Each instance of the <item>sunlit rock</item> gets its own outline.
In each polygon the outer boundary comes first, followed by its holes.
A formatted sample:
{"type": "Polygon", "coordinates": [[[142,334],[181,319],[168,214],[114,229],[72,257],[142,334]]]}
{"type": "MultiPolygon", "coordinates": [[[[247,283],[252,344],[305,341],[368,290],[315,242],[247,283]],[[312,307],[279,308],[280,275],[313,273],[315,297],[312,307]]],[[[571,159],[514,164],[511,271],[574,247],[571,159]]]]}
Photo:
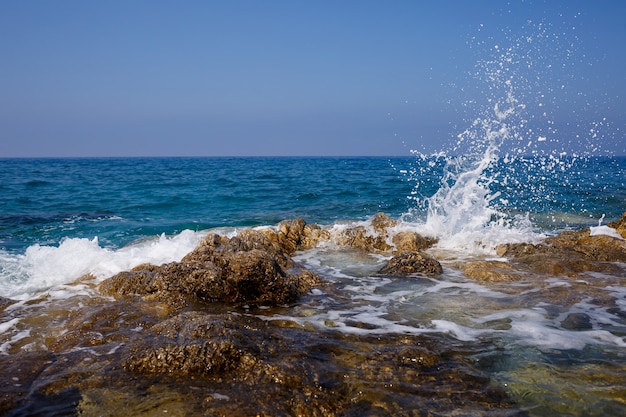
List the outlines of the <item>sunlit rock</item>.
{"type": "Polygon", "coordinates": [[[214,234],[208,236],[190,253],[179,262],[174,262],[158,266],[144,264],[134,268],[130,271],[122,272],[104,281],[100,286],[101,293],[119,298],[128,295],[142,295],[146,299],[163,301],[173,305],[183,306],[189,301],[216,301],[236,303],[273,304],[291,304],[320,281],[316,274],[301,268],[273,242],[260,232],[252,230],[246,230],[230,239],[214,234]]]}
{"type": "Polygon", "coordinates": [[[614,228],[625,240],[626,238],[626,211],[621,217],[619,220],[609,223],[608,226],[614,228]]]}
{"type": "Polygon", "coordinates": [[[514,269],[512,265],[506,262],[498,261],[474,261],[466,263],[463,267],[464,274],[469,277],[478,281],[487,282],[503,282],[516,281],[520,280],[523,276],[522,274],[514,269]]]}
{"type": "Polygon", "coordinates": [[[395,246],[394,253],[410,252],[419,252],[428,249],[436,243],[436,239],[426,237],[414,232],[404,231],[393,235],[392,242],[395,246]]]}
{"type": "Polygon", "coordinates": [[[440,275],[443,271],[441,264],[437,260],[422,252],[404,252],[393,257],[378,271],[379,274],[386,275],[405,276],[415,274],[424,274],[430,276],[435,276],[440,275]]]}
{"type": "Polygon", "coordinates": [[[284,220],[277,225],[276,230],[270,228],[262,229],[261,232],[271,241],[277,243],[284,252],[291,255],[298,250],[303,250],[313,248],[322,241],[326,241],[330,239],[330,233],[326,230],[315,224],[308,224],[301,218],[290,220],[284,220]]]}
{"type": "Polygon", "coordinates": [[[620,275],[622,270],[615,262],[626,263],[626,242],[615,237],[604,235],[591,235],[589,229],[578,231],[566,231],[556,236],[547,238],[543,242],[538,244],[521,243],[501,245],[495,249],[499,256],[507,257],[513,265],[517,268],[531,272],[555,275],[563,275],[575,277],[584,272],[600,272],[616,274],[620,275]]]}

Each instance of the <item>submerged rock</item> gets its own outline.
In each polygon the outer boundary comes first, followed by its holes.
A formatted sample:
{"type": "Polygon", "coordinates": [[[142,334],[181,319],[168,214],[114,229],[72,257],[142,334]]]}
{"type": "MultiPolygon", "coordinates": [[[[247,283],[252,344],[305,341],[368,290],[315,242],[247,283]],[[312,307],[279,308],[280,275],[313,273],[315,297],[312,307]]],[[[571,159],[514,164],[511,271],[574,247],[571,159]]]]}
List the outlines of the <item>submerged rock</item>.
{"type": "Polygon", "coordinates": [[[144,264],[134,268],[130,271],[120,273],[104,281],[100,286],[100,290],[103,294],[118,297],[130,295],[142,295],[146,299],[163,301],[173,305],[184,305],[188,302],[207,301],[217,301],[235,303],[273,304],[291,304],[321,281],[317,275],[301,268],[273,242],[259,231],[247,230],[230,239],[214,234],[208,236],[190,253],[179,262],[174,262],[158,266],[144,264]]]}
{"type": "Polygon", "coordinates": [[[16,301],[7,298],[1,297],[0,298],[0,312],[1,312],[7,307],[10,305],[15,303],[16,301]]]}
{"type": "Polygon", "coordinates": [[[514,269],[512,265],[506,262],[498,261],[474,261],[466,263],[463,267],[463,271],[466,276],[481,282],[504,282],[517,281],[522,279],[523,275],[514,269]]]}
{"type": "Polygon", "coordinates": [[[443,271],[441,264],[437,260],[422,252],[403,252],[389,260],[378,272],[379,274],[388,275],[405,276],[415,274],[424,274],[430,276],[435,276],[440,275],[443,271]]]}
{"type": "Polygon", "coordinates": [[[585,330],[589,330],[593,328],[591,321],[591,317],[585,313],[570,313],[561,323],[562,327],[568,330],[576,330],[580,331],[585,330]]]}
{"type": "Polygon", "coordinates": [[[160,375],[177,380],[194,380],[193,385],[210,387],[216,395],[208,394],[202,403],[203,412],[214,415],[291,415],[333,416],[382,415],[413,415],[405,407],[410,402],[412,409],[423,409],[443,414],[458,412],[481,414],[487,410],[497,408],[507,415],[517,414],[505,393],[491,384],[489,378],[479,372],[466,361],[448,352],[452,347],[435,337],[389,335],[383,338],[341,334],[337,332],[307,330],[290,325],[282,327],[254,317],[228,314],[208,314],[196,311],[181,313],[148,329],[145,340],[133,347],[123,366],[127,370],[152,377],[160,375]]]}

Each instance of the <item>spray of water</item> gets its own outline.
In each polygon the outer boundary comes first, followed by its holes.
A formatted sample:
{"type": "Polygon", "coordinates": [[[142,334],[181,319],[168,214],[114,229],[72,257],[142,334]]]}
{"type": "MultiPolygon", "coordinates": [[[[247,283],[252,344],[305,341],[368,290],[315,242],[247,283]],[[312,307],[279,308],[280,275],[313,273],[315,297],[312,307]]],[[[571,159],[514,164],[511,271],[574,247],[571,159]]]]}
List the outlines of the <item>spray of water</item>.
{"type": "Polygon", "coordinates": [[[532,239],[538,237],[531,224],[529,214],[531,210],[547,211],[558,206],[555,183],[560,178],[559,186],[572,187],[570,170],[588,156],[598,152],[598,128],[606,126],[606,121],[593,124],[586,139],[590,153],[580,148],[581,138],[579,133],[568,138],[569,132],[560,132],[554,115],[560,104],[566,102],[571,95],[567,88],[575,62],[575,33],[568,37],[552,28],[549,24],[527,22],[522,32],[532,34],[512,39],[509,32],[481,40],[474,38],[471,46],[479,50],[480,55],[489,57],[479,60],[473,77],[482,88],[473,93],[482,103],[474,97],[468,101],[478,115],[467,119],[468,128],[459,134],[451,147],[434,155],[426,155],[415,150],[416,166],[411,175],[416,185],[410,198],[416,201],[415,210],[406,215],[409,220],[423,219],[423,231],[440,239],[440,246],[465,250],[479,248],[490,251],[499,243],[532,239]],[[434,194],[428,194],[428,185],[434,182],[433,175],[439,178],[438,186],[434,194]],[[574,147],[570,140],[577,140],[577,152],[567,152],[574,147]]]}

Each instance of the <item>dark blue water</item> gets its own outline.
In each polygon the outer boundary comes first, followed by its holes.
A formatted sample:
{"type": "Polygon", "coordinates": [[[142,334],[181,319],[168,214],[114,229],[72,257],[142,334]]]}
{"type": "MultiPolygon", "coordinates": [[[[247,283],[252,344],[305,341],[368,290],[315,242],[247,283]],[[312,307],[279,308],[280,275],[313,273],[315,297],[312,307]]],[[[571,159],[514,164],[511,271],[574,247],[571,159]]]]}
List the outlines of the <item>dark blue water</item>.
{"type": "MultiPolygon", "coordinates": [[[[413,186],[394,170],[386,158],[130,158],[125,159],[16,159],[0,161],[0,191],[3,196],[0,206],[0,246],[6,250],[22,250],[33,243],[54,244],[64,237],[98,237],[103,245],[121,246],[140,237],[163,233],[174,234],[186,229],[199,230],[222,226],[250,226],[276,223],[283,219],[301,216],[312,222],[328,223],[340,219],[360,219],[382,210],[396,216],[410,207],[406,197],[413,186]]],[[[410,159],[401,158],[393,161],[398,166],[410,164],[410,159]]]]}
{"type": "MultiPolygon", "coordinates": [[[[98,238],[101,246],[120,247],[141,238],[162,234],[172,235],[187,229],[196,231],[218,227],[238,227],[274,224],[288,218],[303,217],[310,223],[330,224],[337,221],[364,219],[382,211],[395,218],[411,212],[414,219],[424,218],[429,197],[440,187],[444,169],[451,169],[443,158],[394,157],[331,158],[113,158],[89,159],[0,159],[0,250],[16,253],[23,252],[30,244],[56,245],[64,238],[98,238]]],[[[586,158],[558,160],[521,158],[514,161],[497,160],[485,173],[484,180],[492,194],[500,193],[490,204],[503,212],[528,213],[539,228],[575,227],[581,224],[595,224],[603,214],[607,220],[619,217],[626,209],[626,158],[586,158]],[[564,217],[569,221],[554,221],[564,217]]]]}

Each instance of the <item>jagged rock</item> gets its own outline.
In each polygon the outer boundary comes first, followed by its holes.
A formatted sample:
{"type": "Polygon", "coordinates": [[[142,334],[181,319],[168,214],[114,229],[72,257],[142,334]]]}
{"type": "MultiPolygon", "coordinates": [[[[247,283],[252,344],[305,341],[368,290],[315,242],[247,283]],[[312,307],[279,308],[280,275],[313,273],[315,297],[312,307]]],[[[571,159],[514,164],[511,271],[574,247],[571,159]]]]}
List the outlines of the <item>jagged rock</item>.
{"type": "Polygon", "coordinates": [[[387,236],[379,234],[375,235],[370,234],[365,226],[356,226],[345,229],[337,239],[337,244],[348,246],[362,250],[366,252],[385,252],[393,248],[386,241],[387,236]]]}
{"type": "Polygon", "coordinates": [[[422,252],[405,252],[395,256],[387,262],[388,263],[378,271],[379,274],[388,275],[395,275],[404,276],[414,274],[425,274],[431,276],[440,275],[443,271],[441,264],[437,260],[422,252]]]}
{"type": "MultiPolygon", "coordinates": [[[[145,344],[138,344],[124,366],[133,371],[154,374],[158,373],[184,375],[220,375],[242,372],[248,374],[258,361],[255,356],[259,348],[248,338],[250,332],[241,331],[242,325],[250,327],[249,319],[235,317],[224,315],[209,315],[195,311],[181,313],[152,327],[149,332],[157,337],[149,337],[145,344]]],[[[256,326],[264,324],[254,321],[256,326]]]]}
{"type": "Polygon", "coordinates": [[[436,239],[425,237],[417,233],[405,231],[398,233],[392,237],[392,241],[395,246],[394,253],[411,252],[417,252],[425,250],[432,246],[437,242],[436,239]]]}
{"type": "Polygon", "coordinates": [[[338,244],[348,246],[362,250],[366,252],[387,252],[393,248],[389,243],[389,228],[397,225],[397,221],[393,220],[383,213],[378,213],[370,220],[371,229],[361,225],[347,228],[336,238],[338,244]]]}
{"type": "Polygon", "coordinates": [[[626,242],[607,235],[601,235],[591,236],[589,229],[576,232],[564,232],[557,236],[546,239],[546,243],[557,249],[562,249],[571,250],[580,253],[586,259],[591,261],[608,262],[626,262],[626,242]]]}
{"type": "Polygon", "coordinates": [[[621,217],[619,220],[609,223],[608,226],[614,228],[625,240],[626,238],[626,211],[621,217]]]}
{"type": "Polygon", "coordinates": [[[230,239],[214,234],[208,236],[190,253],[179,262],[174,262],[158,266],[144,264],[134,268],[130,271],[120,273],[104,281],[100,286],[100,290],[103,294],[118,297],[135,294],[143,296],[147,299],[163,301],[173,305],[183,306],[189,301],[216,301],[238,303],[270,304],[274,305],[291,303],[319,282],[319,277],[312,272],[302,269],[289,257],[283,253],[279,245],[271,241],[259,231],[247,230],[230,239]]]}
{"type": "Polygon", "coordinates": [[[621,270],[614,262],[626,263],[626,242],[610,236],[602,235],[591,236],[589,229],[578,231],[566,231],[556,236],[547,238],[541,243],[537,244],[521,243],[500,245],[495,252],[500,256],[506,257],[519,268],[530,272],[554,275],[565,275],[575,277],[581,273],[589,271],[619,274],[621,270]]]}
{"type": "Polygon", "coordinates": [[[16,302],[16,301],[7,298],[1,297],[0,298],[0,312],[1,312],[7,307],[12,304],[16,302]]]}
{"type": "Polygon", "coordinates": [[[293,220],[285,220],[278,224],[276,231],[269,228],[260,230],[269,240],[278,244],[285,253],[292,254],[298,250],[303,250],[313,248],[321,241],[326,241],[330,239],[330,233],[319,226],[314,224],[307,224],[301,217],[293,220]]]}
{"type": "Polygon", "coordinates": [[[380,212],[375,214],[371,220],[371,223],[374,230],[380,233],[387,233],[387,229],[391,227],[395,227],[397,225],[397,221],[392,219],[384,213],[380,212]]]}
{"type": "Polygon", "coordinates": [[[196,311],[181,313],[148,329],[144,340],[132,347],[123,365],[125,370],[149,376],[194,379],[194,385],[207,387],[221,395],[206,397],[202,403],[204,414],[211,415],[309,415],[316,416],[365,415],[406,415],[406,403],[409,398],[413,407],[424,407],[445,414],[462,409],[476,413],[496,407],[515,411],[505,393],[494,385],[467,361],[447,352],[450,348],[435,337],[392,335],[382,338],[375,336],[343,335],[338,332],[309,331],[288,326],[280,327],[254,317],[229,314],[208,314],[196,311]],[[380,401],[381,389],[386,397],[380,401]]]}

